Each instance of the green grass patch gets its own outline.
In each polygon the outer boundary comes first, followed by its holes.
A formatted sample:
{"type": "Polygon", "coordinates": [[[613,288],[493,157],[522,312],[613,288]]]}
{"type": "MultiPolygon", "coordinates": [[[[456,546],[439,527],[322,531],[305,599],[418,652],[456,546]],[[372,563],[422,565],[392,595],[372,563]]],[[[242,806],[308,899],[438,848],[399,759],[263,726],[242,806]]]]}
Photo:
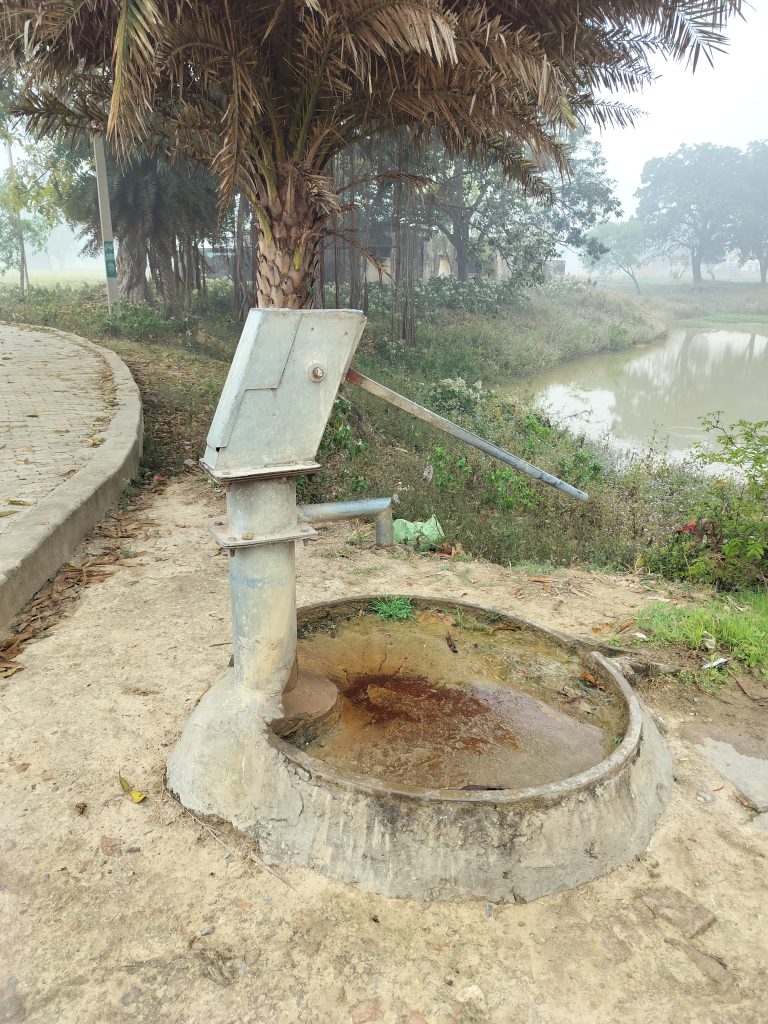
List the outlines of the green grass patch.
{"type": "Polygon", "coordinates": [[[694,607],[685,607],[659,602],[652,603],[637,616],[637,627],[655,642],[679,645],[694,651],[706,651],[712,654],[712,661],[719,655],[731,656],[749,667],[766,669],[768,665],[768,591],[753,591],[736,593],[724,599],[715,599],[694,607]]]}
{"type": "Polygon", "coordinates": [[[392,596],[373,602],[372,608],[381,619],[392,621],[402,621],[413,620],[415,616],[411,598],[399,596],[392,596]]]}

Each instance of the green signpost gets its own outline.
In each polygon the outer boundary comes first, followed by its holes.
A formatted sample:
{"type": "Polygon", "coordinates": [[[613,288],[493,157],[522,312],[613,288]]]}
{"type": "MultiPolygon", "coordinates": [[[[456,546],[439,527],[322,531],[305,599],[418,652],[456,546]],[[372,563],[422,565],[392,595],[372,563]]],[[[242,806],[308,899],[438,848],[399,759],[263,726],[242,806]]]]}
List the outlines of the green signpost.
{"type": "Polygon", "coordinates": [[[107,278],[117,278],[117,271],[114,244],[114,241],[104,241],[104,253],[106,272],[107,278]]]}

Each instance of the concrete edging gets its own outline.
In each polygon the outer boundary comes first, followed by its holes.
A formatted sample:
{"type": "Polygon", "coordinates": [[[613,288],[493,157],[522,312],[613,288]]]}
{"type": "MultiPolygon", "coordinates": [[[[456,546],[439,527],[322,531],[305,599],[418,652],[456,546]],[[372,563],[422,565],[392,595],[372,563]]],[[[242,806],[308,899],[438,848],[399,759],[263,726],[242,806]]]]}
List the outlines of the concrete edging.
{"type": "Polygon", "coordinates": [[[117,499],[138,470],[142,448],[143,432],[142,408],[139,390],[128,368],[116,354],[78,336],[51,328],[22,324],[8,324],[16,329],[27,328],[55,334],[95,353],[105,362],[111,373],[114,387],[113,415],[108,427],[98,433],[106,439],[94,452],[88,463],[42,499],[25,518],[0,538],[0,639],[6,634],[15,616],[28,600],[53,576],[87,534],[117,499]]]}

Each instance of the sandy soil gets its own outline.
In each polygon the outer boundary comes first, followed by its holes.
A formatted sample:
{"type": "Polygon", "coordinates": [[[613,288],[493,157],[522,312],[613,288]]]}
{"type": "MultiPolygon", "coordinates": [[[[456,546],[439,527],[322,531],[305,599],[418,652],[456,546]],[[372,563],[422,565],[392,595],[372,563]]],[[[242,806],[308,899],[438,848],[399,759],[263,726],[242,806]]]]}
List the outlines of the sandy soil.
{"type": "MultiPolygon", "coordinates": [[[[227,567],[205,528],[222,506],[202,480],[188,477],[157,496],[147,514],[154,520],[133,566],[84,591],[72,614],[22,655],[26,670],[3,682],[0,690],[2,829],[0,837],[0,1021],[76,1023],[133,1021],[220,1024],[360,1024],[379,1020],[388,1024],[608,1024],[670,1021],[676,1024],[764,1024],[768,1019],[767,833],[750,824],[751,814],[697,754],[692,742],[703,727],[747,731],[764,752],[766,711],[729,692],[729,703],[653,686],[645,695],[665,721],[679,785],[645,856],[582,889],[524,905],[493,907],[482,901],[451,905],[398,901],[367,895],[303,870],[278,868],[282,880],[243,860],[244,844],[232,833],[211,834],[163,792],[164,761],[196,700],[229,660],[227,567]],[[716,914],[715,924],[693,939],[649,910],[641,897],[671,886],[716,914]],[[119,769],[149,796],[134,805],[117,785],[119,769]]],[[[548,583],[494,566],[377,551],[345,543],[358,529],[341,523],[298,552],[300,600],[376,591],[469,597],[584,636],[628,618],[656,593],[637,579],[560,571],[548,583]]]]}

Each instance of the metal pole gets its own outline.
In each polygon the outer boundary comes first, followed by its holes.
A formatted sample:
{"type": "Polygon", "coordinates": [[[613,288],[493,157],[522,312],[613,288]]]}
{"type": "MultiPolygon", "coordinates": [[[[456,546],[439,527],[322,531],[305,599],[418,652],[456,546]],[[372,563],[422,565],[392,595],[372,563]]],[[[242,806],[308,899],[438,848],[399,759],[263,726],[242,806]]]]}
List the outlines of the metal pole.
{"type": "Polygon", "coordinates": [[[346,381],[356,385],[371,394],[439,429],[528,475],[573,497],[583,501],[588,501],[588,494],[570,485],[565,482],[454,423],[351,369],[346,374],[346,381]]]}
{"type": "Polygon", "coordinates": [[[394,543],[393,534],[392,498],[380,498],[376,499],[365,499],[341,502],[332,502],[297,506],[298,520],[311,523],[374,517],[375,527],[375,541],[377,546],[390,546],[394,543]]]}
{"type": "MultiPolygon", "coordinates": [[[[237,684],[268,699],[279,714],[281,694],[293,681],[296,650],[295,540],[285,542],[267,543],[231,549],[229,561],[234,667],[237,684]]],[[[237,536],[259,533],[263,535],[287,533],[296,528],[295,478],[279,478],[263,480],[233,482],[227,490],[227,508],[229,527],[237,536]]]]}
{"type": "Polygon", "coordinates": [[[113,306],[119,307],[119,289],[118,285],[116,261],[106,167],[106,156],[103,135],[94,135],[93,139],[94,157],[97,185],[97,194],[105,265],[108,307],[111,314],[113,306]]]}

